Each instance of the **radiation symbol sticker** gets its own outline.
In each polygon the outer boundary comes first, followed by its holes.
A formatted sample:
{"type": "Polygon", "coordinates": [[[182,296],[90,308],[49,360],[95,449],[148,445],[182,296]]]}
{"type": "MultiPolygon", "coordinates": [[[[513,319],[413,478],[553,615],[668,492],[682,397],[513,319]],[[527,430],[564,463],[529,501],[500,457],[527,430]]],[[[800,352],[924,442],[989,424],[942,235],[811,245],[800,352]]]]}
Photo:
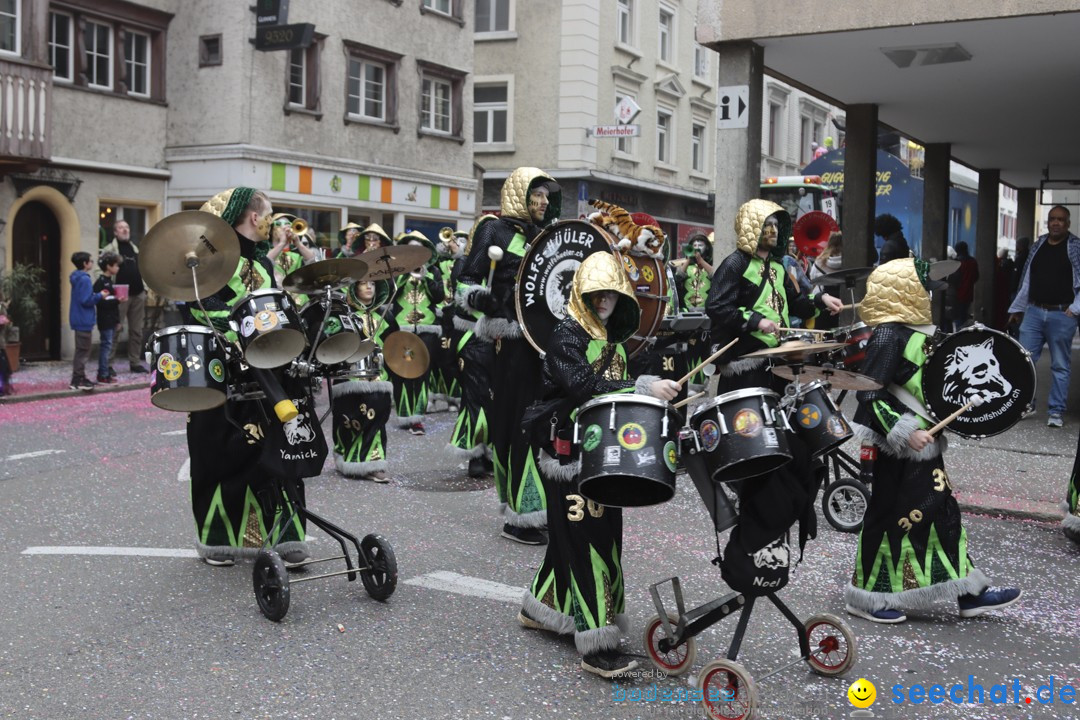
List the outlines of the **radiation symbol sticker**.
{"type": "Polygon", "coordinates": [[[190,355],[186,360],[186,364],[189,369],[193,371],[196,371],[202,368],[201,362],[201,358],[196,355],[190,355]]]}
{"type": "Polygon", "coordinates": [[[208,371],[213,379],[218,382],[223,382],[225,374],[224,370],[224,366],[221,360],[214,358],[208,364],[208,371]]]}
{"type": "Polygon", "coordinates": [[[599,445],[602,438],[602,430],[598,424],[592,424],[586,428],[583,439],[582,447],[587,452],[592,452],[599,445]]]}
{"type": "Polygon", "coordinates": [[[640,425],[636,423],[627,423],[620,428],[617,435],[618,442],[624,448],[631,451],[640,449],[647,443],[647,434],[644,428],[640,425]]]}
{"type": "Polygon", "coordinates": [[[645,281],[650,283],[655,279],[655,274],[652,268],[648,266],[646,266],[641,269],[641,275],[645,281]]]}
{"type": "Polygon", "coordinates": [[[177,380],[183,374],[183,367],[179,362],[173,361],[162,370],[162,373],[166,380],[170,382],[177,380]]]}
{"type": "Polygon", "coordinates": [[[821,423],[822,415],[820,408],[816,405],[808,402],[800,407],[797,414],[798,423],[803,427],[812,429],[816,427],[821,423]]]}
{"type": "Polygon", "coordinates": [[[670,471],[675,472],[677,467],[677,455],[675,443],[669,440],[664,447],[663,454],[665,463],[670,471]]]}
{"type": "Polygon", "coordinates": [[[735,415],[733,424],[735,432],[743,437],[755,437],[760,433],[763,427],[761,419],[757,412],[751,409],[742,409],[735,415]]]}
{"type": "Polygon", "coordinates": [[[279,319],[276,312],[266,311],[265,310],[258,313],[254,316],[254,325],[255,329],[261,332],[265,332],[272,329],[278,325],[279,319]]]}

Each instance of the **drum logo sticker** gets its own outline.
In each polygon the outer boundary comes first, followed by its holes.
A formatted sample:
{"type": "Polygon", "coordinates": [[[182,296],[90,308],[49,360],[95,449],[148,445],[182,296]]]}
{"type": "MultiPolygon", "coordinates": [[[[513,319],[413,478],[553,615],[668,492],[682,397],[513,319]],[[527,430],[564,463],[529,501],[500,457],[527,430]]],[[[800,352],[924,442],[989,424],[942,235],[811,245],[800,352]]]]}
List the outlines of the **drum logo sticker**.
{"type": "Polygon", "coordinates": [[[169,353],[163,353],[159,358],[157,362],[157,369],[163,373],[169,365],[174,362],[174,357],[169,353]]]}
{"type": "Polygon", "coordinates": [[[202,366],[201,363],[201,358],[197,355],[192,354],[188,357],[185,362],[189,370],[196,371],[200,370],[202,366]]]}
{"type": "Polygon", "coordinates": [[[647,282],[652,283],[655,278],[655,274],[653,270],[650,266],[646,265],[641,270],[641,275],[643,279],[647,282]]]}
{"type": "Polygon", "coordinates": [[[213,379],[218,382],[223,382],[225,375],[224,366],[221,360],[214,358],[208,364],[208,371],[213,379]]]}
{"type": "Polygon", "coordinates": [[[598,447],[602,438],[602,430],[600,426],[596,424],[592,424],[587,427],[584,434],[582,448],[587,452],[591,452],[598,447]]]}
{"type": "Polygon", "coordinates": [[[612,465],[619,465],[621,462],[621,448],[618,446],[606,446],[604,450],[604,456],[603,465],[607,466],[612,465]]]}
{"type": "Polygon", "coordinates": [[[762,428],[762,434],[765,447],[774,448],[778,448],[779,446],[778,438],[776,429],[772,428],[762,428]]]}
{"type": "Polygon", "coordinates": [[[163,369],[162,373],[166,380],[170,382],[177,380],[183,374],[183,367],[179,362],[173,361],[163,369]]]}
{"type": "Polygon", "coordinates": [[[642,467],[656,464],[656,457],[654,448],[646,448],[634,454],[634,458],[637,467],[642,467]]]}
{"type": "Polygon", "coordinates": [[[835,437],[840,438],[848,434],[849,429],[843,419],[840,415],[831,415],[826,422],[826,430],[835,437]]]}
{"type": "Polygon", "coordinates": [[[278,319],[278,322],[283,325],[289,325],[290,323],[288,317],[286,313],[282,311],[278,311],[276,314],[278,319]]]}
{"type": "MultiPolygon", "coordinates": [[[[641,275],[640,274],[638,269],[629,257],[624,255],[623,258],[624,267],[631,281],[637,281],[641,275]]],[[[646,278],[647,282],[648,278],[646,278]]]]}
{"type": "Polygon", "coordinates": [[[945,377],[941,395],[946,402],[959,406],[966,404],[976,396],[980,396],[984,403],[1009,396],[1013,386],[1004,376],[999,361],[994,352],[992,337],[981,343],[957,347],[948,355],[944,369],[945,377]]]}
{"type": "Polygon", "coordinates": [[[331,336],[340,333],[342,330],[342,323],[337,317],[331,316],[327,321],[324,332],[326,336],[331,336]]]}
{"type": "Polygon", "coordinates": [[[733,422],[734,430],[738,435],[748,438],[755,437],[760,434],[763,427],[760,415],[752,409],[746,408],[741,410],[735,415],[733,422]]]}
{"type": "Polygon", "coordinates": [[[253,317],[249,316],[246,316],[242,319],[240,331],[243,337],[250,337],[255,331],[255,321],[253,317]]]}
{"type": "Polygon", "coordinates": [[[797,415],[798,424],[802,427],[810,429],[815,428],[821,423],[822,415],[820,408],[816,405],[812,403],[803,404],[798,410],[797,415]]]}
{"type": "Polygon", "coordinates": [[[277,313],[263,310],[258,313],[254,316],[254,328],[261,332],[265,332],[271,330],[279,324],[279,319],[277,313]]]}
{"type": "Polygon", "coordinates": [[[720,436],[719,426],[713,420],[705,420],[700,424],[699,431],[705,452],[713,452],[719,444],[720,436]]]}
{"type": "Polygon", "coordinates": [[[669,440],[665,445],[663,450],[664,454],[664,460],[666,465],[670,471],[675,472],[677,468],[677,455],[675,443],[669,440]]]}
{"type": "Polygon", "coordinates": [[[638,450],[645,446],[647,439],[647,434],[644,428],[640,424],[634,423],[627,423],[620,428],[617,434],[617,438],[620,445],[624,448],[631,451],[638,450]]]}

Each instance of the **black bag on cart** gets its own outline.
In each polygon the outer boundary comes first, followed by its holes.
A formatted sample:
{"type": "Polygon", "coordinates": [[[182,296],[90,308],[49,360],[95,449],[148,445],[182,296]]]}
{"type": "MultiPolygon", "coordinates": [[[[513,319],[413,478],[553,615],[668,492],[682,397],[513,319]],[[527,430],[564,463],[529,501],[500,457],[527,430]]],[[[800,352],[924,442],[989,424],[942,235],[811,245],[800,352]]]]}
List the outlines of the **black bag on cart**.
{"type": "Polygon", "coordinates": [[[780,590],[788,584],[791,558],[788,530],[775,540],[755,552],[748,552],[743,546],[741,540],[740,526],[736,526],[731,533],[720,564],[723,580],[735,591],[748,596],[760,596],[780,590]]]}

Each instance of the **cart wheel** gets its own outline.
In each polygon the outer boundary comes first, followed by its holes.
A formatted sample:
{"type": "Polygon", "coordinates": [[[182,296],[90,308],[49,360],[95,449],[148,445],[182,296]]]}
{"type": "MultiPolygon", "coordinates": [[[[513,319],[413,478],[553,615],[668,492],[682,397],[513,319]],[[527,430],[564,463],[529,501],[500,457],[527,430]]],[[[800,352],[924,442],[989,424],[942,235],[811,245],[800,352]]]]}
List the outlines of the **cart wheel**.
{"type": "Polygon", "coordinates": [[[844,674],[854,665],[857,655],[857,644],[855,635],[843,620],[831,614],[817,614],[806,620],[805,627],[811,653],[806,659],[814,673],[826,676],[838,676],[844,674]]]}
{"type": "Polygon", "coordinates": [[[276,551],[263,549],[259,553],[254,563],[253,576],[254,593],[260,610],[266,618],[276,622],[281,620],[287,613],[290,602],[290,589],[287,570],[283,560],[276,551]]]}
{"type": "MultiPolygon", "coordinates": [[[[689,638],[682,644],[663,653],[659,648],[659,643],[666,635],[660,615],[655,615],[647,622],[644,634],[644,644],[647,656],[656,668],[671,676],[679,676],[686,672],[692,665],[696,657],[696,643],[694,638],[689,638]]],[[[669,614],[668,618],[674,626],[678,621],[678,617],[669,614]]]]}
{"type": "Polygon", "coordinates": [[[370,597],[377,600],[384,600],[394,593],[397,582],[397,568],[396,559],[391,545],[380,534],[369,534],[362,539],[361,546],[370,568],[360,573],[363,584],[370,597]]]}
{"type": "Polygon", "coordinates": [[[854,479],[845,478],[834,482],[825,487],[822,498],[822,510],[826,519],[833,528],[839,531],[849,533],[855,533],[859,531],[869,504],[869,491],[863,483],[854,479]]]}
{"type": "Polygon", "coordinates": [[[702,701],[708,718],[716,720],[751,720],[754,716],[754,711],[758,703],[756,689],[753,679],[745,668],[737,662],[720,658],[708,664],[699,673],[697,686],[702,692],[702,701]]]}

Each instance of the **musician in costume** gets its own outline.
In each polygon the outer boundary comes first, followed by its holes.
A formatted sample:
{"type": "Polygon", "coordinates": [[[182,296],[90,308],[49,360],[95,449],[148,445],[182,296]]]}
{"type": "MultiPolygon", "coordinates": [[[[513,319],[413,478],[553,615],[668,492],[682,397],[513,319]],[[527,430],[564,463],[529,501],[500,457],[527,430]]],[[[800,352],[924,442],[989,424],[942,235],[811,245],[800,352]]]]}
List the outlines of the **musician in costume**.
{"type": "MultiPolygon", "coordinates": [[[[239,558],[253,558],[263,546],[279,513],[292,513],[287,501],[279,507],[271,481],[273,477],[292,477],[302,498],[303,478],[319,474],[325,457],[326,446],[306,380],[290,380],[278,371],[273,372],[288,398],[292,398],[301,414],[283,424],[276,416],[269,400],[229,400],[220,408],[190,413],[187,427],[192,503],[197,535],[196,551],[210,565],[231,565],[239,558]],[[285,453],[310,456],[302,460],[283,459],[285,453]]],[[[239,187],[221,192],[200,208],[219,216],[235,229],[242,256],[226,286],[203,300],[204,310],[191,306],[194,321],[219,329],[231,343],[237,341],[227,322],[232,308],[252,291],[276,286],[272,263],[256,247],[268,240],[272,209],[268,196],[251,188],[239,187]]],[[[288,564],[308,558],[304,523],[294,516],[270,542],[288,564]]]]}
{"type": "MultiPolygon", "coordinates": [[[[315,261],[317,257],[313,251],[301,242],[301,238],[293,232],[293,222],[298,219],[292,215],[284,213],[277,213],[272,216],[271,246],[265,255],[273,263],[276,284],[280,287],[286,276],[304,265],[315,261]]],[[[306,294],[295,293],[291,295],[298,306],[303,306],[310,300],[306,294]]]]}
{"type": "MultiPolygon", "coordinates": [[[[389,420],[393,403],[393,386],[384,365],[377,376],[369,378],[354,378],[334,382],[330,390],[333,421],[333,451],[336,469],[347,477],[383,483],[389,482],[386,425],[389,420]]],[[[365,339],[373,340],[381,349],[386,336],[398,329],[395,320],[385,311],[391,290],[390,281],[382,280],[376,282],[360,281],[350,286],[346,294],[346,299],[353,313],[352,317],[365,339]]]]}
{"type": "Polygon", "coordinates": [[[361,252],[366,252],[384,247],[390,247],[394,242],[378,223],[373,223],[362,230],[361,237],[363,244],[361,252]]]}
{"type": "Polygon", "coordinates": [[[922,374],[936,329],[932,326],[928,273],[929,263],[904,257],[878,266],[867,280],[867,291],[858,311],[862,320],[874,328],[860,372],[882,384],[881,389],[859,392],[854,428],[863,445],[872,444],[879,448],[874,470],[874,488],[859,536],[853,578],[844,595],[848,613],[880,623],[900,623],[906,619],[903,608],[928,608],[935,600],[958,600],[961,617],[970,617],[1010,605],[1020,597],[1020,590],[989,587],[989,581],[970,559],[968,539],[943,458],[947,445],[943,436],[935,438],[926,431],[933,425],[922,399],[922,374]]]}
{"type": "Polygon", "coordinates": [[[356,223],[349,222],[338,231],[339,247],[334,256],[336,258],[349,258],[364,251],[364,246],[360,239],[361,231],[364,229],[356,223]]]}
{"type": "Polygon", "coordinates": [[[454,288],[451,278],[456,261],[464,257],[464,250],[469,233],[462,231],[455,231],[448,227],[440,229],[439,237],[437,267],[444,283],[445,299],[437,307],[435,313],[441,328],[441,340],[435,355],[432,359],[432,370],[429,381],[429,393],[432,401],[439,399],[444,400],[450,409],[460,405],[461,392],[456,345],[458,333],[454,330],[454,288]]]}
{"type": "MultiPolygon", "coordinates": [[[[401,236],[397,243],[401,245],[420,245],[431,252],[431,258],[424,266],[396,278],[397,288],[393,303],[392,315],[400,328],[414,333],[425,343],[430,358],[434,358],[441,339],[441,327],[436,322],[435,309],[446,295],[441,277],[435,263],[435,247],[420,231],[412,231],[401,236]]],[[[428,406],[428,380],[431,369],[430,365],[419,378],[407,379],[390,372],[394,387],[399,428],[407,428],[412,435],[424,435],[423,416],[428,406]]]]}
{"type": "MultiPolygon", "coordinates": [[[[676,272],[676,293],[679,309],[688,312],[706,312],[706,302],[712,284],[713,268],[713,236],[711,232],[708,236],[698,233],[689,237],[682,249],[683,257],[672,262],[676,272]]],[[[685,355],[687,369],[695,367],[709,355],[710,341],[709,329],[694,332],[687,340],[688,351],[685,355]]],[[[704,383],[706,378],[700,370],[689,380],[690,385],[704,383]]]]}
{"type": "Polygon", "coordinates": [[[496,486],[504,520],[502,537],[525,544],[542,544],[546,540],[540,530],[546,523],[544,492],[531,446],[519,426],[522,413],[538,396],[541,367],[539,355],[524,337],[514,305],[515,279],[526,250],[543,228],[557,219],[561,209],[561,191],[553,178],[537,168],[521,167],[514,170],[504,183],[501,193],[501,216],[483,215],[474,226],[459,284],[457,302],[468,312],[483,313],[475,327],[476,336],[494,344],[496,355],[492,386],[494,395],[490,428],[496,486]],[[503,252],[501,260],[493,261],[488,255],[492,247],[503,252]],[[494,269],[490,286],[487,279],[494,261],[494,269]]]}
{"type": "Polygon", "coordinates": [[[1080,544],[1080,437],[1078,437],[1077,453],[1066,490],[1065,511],[1062,521],[1062,528],[1065,535],[1075,543],[1080,544]]]}
{"type": "Polygon", "coordinates": [[[622,344],[637,331],[641,312],[622,262],[611,253],[599,252],[586,257],[575,273],[566,315],[552,335],[543,364],[542,401],[530,407],[524,421],[540,446],[539,463],[547,499],[548,544],[545,557],[524,599],[519,620],[524,626],[564,634],[574,633],[575,645],[582,657],[581,668],[603,677],[614,677],[633,669],[638,664],[617,652],[619,640],[627,631],[624,580],[621,564],[622,532],[621,508],[600,506],[576,494],[581,462],[571,442],[574,410],[595,397],[610,393],[639,393],[671,401],[680,389],[674,381],[643,375],[635,381],[627,376],[627,354],[622,344]],[[555,440],[551,438],[553,420],[555,440]]]}
{"type": "Polygon", "coordinates": [[[780,328],[789,326],[789,316],[807,319],[826,309],[833,314],[839,313],[842,305],[840,300],[826,293],[808,295],[798,293],[782,263],[791,232],[791,217],[779,204],[756,198],[742,205],[735,218],[736,249],[721,262],[712,279],[706,302],[706,310],[711,322],[711,336],[714,344],[722,346],[737,338],[739,342],[720,358],[721,392],[755,386],[768,387],[773,383],[765,358],[740,358],[749,352],[778,346],[780,328]]]}

